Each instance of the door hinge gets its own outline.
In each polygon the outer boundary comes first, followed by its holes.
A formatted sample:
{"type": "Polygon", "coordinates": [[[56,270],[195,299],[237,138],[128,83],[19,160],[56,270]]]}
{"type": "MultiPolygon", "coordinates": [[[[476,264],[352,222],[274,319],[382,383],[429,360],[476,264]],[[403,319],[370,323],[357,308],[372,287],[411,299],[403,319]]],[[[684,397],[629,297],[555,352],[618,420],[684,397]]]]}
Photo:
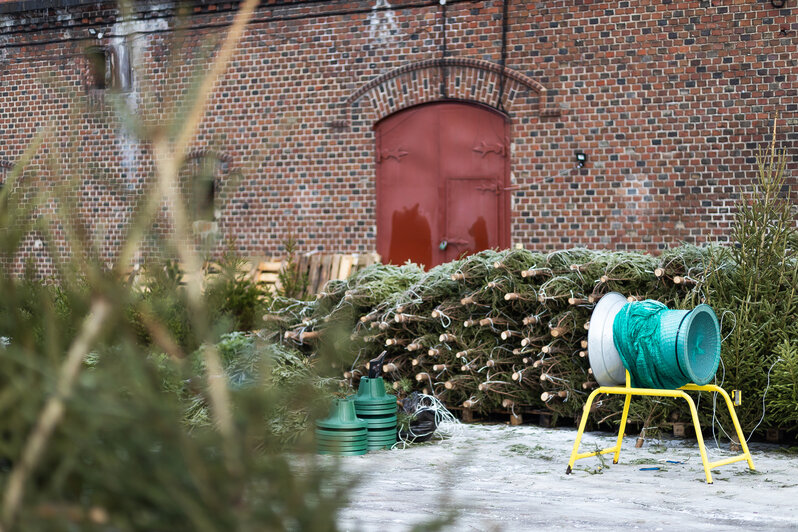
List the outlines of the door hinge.
{"type": "Polygon", "coordinates": [[[473,151],[479,152],[483,158],[489,153],[495,153],[505,158],[506,153],[506,149],[504,144],[500,143],[488,143],[482,140],[479,145],[472,148],[473,151]]]}
{"type": "Polygon", "coordinates": [[[491,185],[480,185],[476,187],[476,190],[482,192],[492,192],[497,195],[498,195],[505,191],[511,191],[520,190],[522,187],[518,185],[507,187],[502,187],[500,184],[496,183],[491,185]]]}
{"type": "Polygon", "coordinates": [[[497,195],[501,194],[502,188],[498,183],[494,183],[490,185],[478,185],[476,188],[477,191],[482,192],[492,192],[497,195]]]}
{"type": "Polygon", "coordinates": [[[377,153],[377,162],[380,163],[385,159],[394,158],[397,162],[401,162],[401,158],[402,158],[408,155],[408,152],[400,148],[395,148],[397,149],[383,150],[377,153]]]}

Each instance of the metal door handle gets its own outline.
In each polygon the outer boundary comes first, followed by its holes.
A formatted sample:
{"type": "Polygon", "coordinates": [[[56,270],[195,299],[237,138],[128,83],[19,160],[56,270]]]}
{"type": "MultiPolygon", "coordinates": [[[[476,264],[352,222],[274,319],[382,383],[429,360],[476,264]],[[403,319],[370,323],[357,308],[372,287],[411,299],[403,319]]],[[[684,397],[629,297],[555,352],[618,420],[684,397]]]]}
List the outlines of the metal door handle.
{"type": "Polygon", "coordinates": [[[470,243],[466,240],[454,239],[448,240],[450,239],[442,239],[439,245],[440,250],[444,250],[450,245],[466,245],[470,243]]]}

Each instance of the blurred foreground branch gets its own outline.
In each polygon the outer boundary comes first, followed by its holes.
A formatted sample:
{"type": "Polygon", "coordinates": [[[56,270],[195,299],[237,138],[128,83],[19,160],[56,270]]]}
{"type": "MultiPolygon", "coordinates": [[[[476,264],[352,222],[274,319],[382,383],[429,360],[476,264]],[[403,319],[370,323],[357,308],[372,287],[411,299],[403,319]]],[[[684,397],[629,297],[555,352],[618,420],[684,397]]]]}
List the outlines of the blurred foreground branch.
{"type": "Polygon", "coordinates": [[[65,412],[65,402],[71,394],[77,377],[84,359],[102,330],[111,309],[109,302],[101,298],[93,302],[91,311],[84,321],[82,328],[70,348],[60,370],[55,394],[46,403],[33,430],[26,443],[20,460],[12,470],[4,494],[2,508],[3,512],[1,532],[11,529],[22,499],[26,482],[44,451],[49,439],[65,412]]]}

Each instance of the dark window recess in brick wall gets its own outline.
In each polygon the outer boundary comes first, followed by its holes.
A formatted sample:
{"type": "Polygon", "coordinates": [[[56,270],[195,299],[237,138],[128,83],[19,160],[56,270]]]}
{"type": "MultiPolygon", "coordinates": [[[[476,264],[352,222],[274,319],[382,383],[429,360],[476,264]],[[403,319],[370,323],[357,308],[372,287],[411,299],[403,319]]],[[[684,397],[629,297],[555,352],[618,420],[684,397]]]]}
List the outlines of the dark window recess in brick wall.
{"type": "Polygon", "coordinates": [[[132,87],[133,68],[131,64],[130,51],[127,39],[115,39],[114,44],[107,46],[91,46],[87,47],[84,54],[88,60],[89,72],[89,89],[102,90],[108,88],[118,91],[129,91],[132,87]]]}
{"type": "Polygon", "coordinates": [[[227,168],[228,163],[220,159],[219,155],[214,153],[203,153],[199,155],[193,155],[188,158],[181,173],[181,186],[183,197],[187,202],[188,210],[194,221],[217,221],[220,217],[219,204],[217,197],[221,179],[227,168]]]}
{"type": "Polygon", "coordinates": [[[105,89],[107,85],[108,67],[108,54],[106,48],[99,46],[91,46],[86,49],[85,54],[88,61],[89,69],[89,88],[99,90],[105,89]]]}

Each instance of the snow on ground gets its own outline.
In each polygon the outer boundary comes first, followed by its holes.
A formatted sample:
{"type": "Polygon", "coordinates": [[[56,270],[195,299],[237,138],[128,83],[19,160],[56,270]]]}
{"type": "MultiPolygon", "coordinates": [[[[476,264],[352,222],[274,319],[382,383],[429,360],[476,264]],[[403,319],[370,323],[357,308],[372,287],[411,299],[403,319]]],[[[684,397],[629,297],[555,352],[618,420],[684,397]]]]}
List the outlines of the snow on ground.
{"type": "MultiPolygon", "coordinates": [[[[451,508],[457,515],[449,530],[484,531],[641,529],[646,530],[798,530],[798,456],[772,445],[751,445],[756,472],[750,472],[743,461],[713,470],[714,484],[706,485],[698,447],[694,440],[647,440],[642,448],[635,448],[636,435],[625,437],[619,464],[611,464],[612,455],[603,456],[604,468],[597,457],[577,461],[572,475],[564,474],[576,434],[575,429],[552,429],[533,426],[463,425],[459,433],[449,440],[416,445],[404,450],[384,450],[361,456],[340,458],[345,478],[359,481],[339,521],[341,530],[387,531],[404,530],[442,515],[451,508]],[[658,466],[659,470],[640,470],[658,466]]],[[[615,436],[607,433],[586,433],[582,441],[582,452],[615,445],[615,436]]],[[[710,437],[707,442],[711,462],[731,455],[726,444],[719,449],[710,437]]]]}

